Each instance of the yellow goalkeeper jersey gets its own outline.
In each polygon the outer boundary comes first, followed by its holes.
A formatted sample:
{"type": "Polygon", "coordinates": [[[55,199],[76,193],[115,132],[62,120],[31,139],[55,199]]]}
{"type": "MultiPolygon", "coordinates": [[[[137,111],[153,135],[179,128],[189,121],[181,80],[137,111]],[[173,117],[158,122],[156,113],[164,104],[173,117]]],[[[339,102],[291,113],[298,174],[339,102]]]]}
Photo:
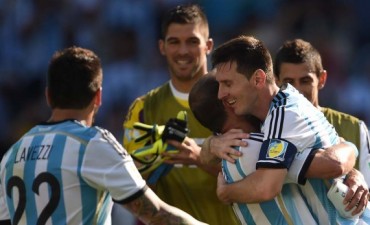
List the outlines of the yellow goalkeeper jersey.
{"type": "MultiPolygon", "coordinates": [[[[333,125],[339,136],[344,138],[347,141],[349,141],[356,145],[360,156],[361,147],[362,149],[360,142],[360,126],[359,119],[355,117],[345,113],[334,110],[330,108],[321,107],[321,111],[322,111],[329,122],[333,125]]],[[[356,168],[359,168],[359,156],[356,161],[356,168]]]]}
{"type": "MultiPolygon", "coordinates": [[[[195,166],[175,165],[167,175],[161,177],[156,184],[155,191],[159,197],[167,203],[186,211],[197,219],[212,225],[231,225],[239,223],[232,210],[231,206],[221,203],[216,196],[217,178],[195,166]]],[[[183,110],[187,111],[189,132],[188,136],[194,139],[200,145],[205,138],[212,134],[211,132],[200,124],[195,118],[186,101],[181,102],[176,98],[171,90],[169,82],[157,88],[152,90],[145,95],[138,98],[133,102],[126,117],[124,124],[125,133],[123,144],[129,152],[135,149],[130,149],[129,140],[130,130],[135,122],[141,122],[147,124],[152,124],[163,125],[171,118],[176,118],[178,112],[183,110]]]]}

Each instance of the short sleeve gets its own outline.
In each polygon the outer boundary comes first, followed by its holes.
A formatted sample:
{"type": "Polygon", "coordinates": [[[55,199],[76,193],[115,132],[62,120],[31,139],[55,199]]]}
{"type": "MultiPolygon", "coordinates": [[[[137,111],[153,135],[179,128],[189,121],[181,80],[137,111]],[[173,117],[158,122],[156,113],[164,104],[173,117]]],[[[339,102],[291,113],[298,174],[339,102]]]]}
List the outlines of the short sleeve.
{"type": "Polygon", "coordinates": [[[131,157],[123,147],[119,144],[111,133],[103,129],[88,143],[83,161],[82,168],[82,174],[87,183],[98,189],[105,189],[110,193],[115,201],[121,201],[130,198],[141,190],[146,187],[146,182],[141,176],[134,163],[131,157]]]}
{"type": "Polygon", "coordinates": [[[257,168],[285,168],[289,169],[292,163],[297,152],[295,145],[286,140],[278,139],[268,139],[263,142],[261,148],[258,161],[256,167],[257,168]]]}

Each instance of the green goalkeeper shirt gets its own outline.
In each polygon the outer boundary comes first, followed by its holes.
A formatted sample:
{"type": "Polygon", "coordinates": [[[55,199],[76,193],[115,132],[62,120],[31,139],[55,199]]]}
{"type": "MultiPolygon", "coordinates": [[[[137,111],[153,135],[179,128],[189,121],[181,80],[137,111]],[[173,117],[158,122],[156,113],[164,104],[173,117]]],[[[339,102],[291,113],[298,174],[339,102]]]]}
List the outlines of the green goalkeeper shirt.
{"type": "MultiPolygon", "coordinates": [[[[223,204],[217,198],[216,194],[217,178],[194,165],[175,165],[167,175],[161,177],[158,181],[156,185],[155,191],[159,197],[167,203],[183,210],[195,217],[195,218],[212,225],[231,225],[239,223],[232,210],[231,206],[223,204]]],[[[171,118],[176,118],[178,112],[183,110],[187,111],[189,132],[188,136],[192,138],[200,145],[206,137],[210,136],[211,132],[200,124],[195,118],[186,101],[185,104],[175,97],[168,82],[157,88],[152,90],[145,95],[137,98],[131,106],[124,123],[125,132],[124,143],[125,148],[130,152],[130,145],[126,136],[132,128],[135,122],[141,122],[147,124],[154,124],[163,125],[171,118]]]]}

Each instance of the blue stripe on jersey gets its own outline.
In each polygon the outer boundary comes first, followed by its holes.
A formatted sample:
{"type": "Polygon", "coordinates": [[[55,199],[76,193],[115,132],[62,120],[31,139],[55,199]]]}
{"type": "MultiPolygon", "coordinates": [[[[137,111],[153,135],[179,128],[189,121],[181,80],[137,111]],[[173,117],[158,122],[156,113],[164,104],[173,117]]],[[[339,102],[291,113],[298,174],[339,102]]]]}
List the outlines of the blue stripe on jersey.
{"type": "Polygon", "coordinates": [[[289,212],[289,216],[291,217],[294,222],[294,224],[305,224],[304,220],[303,222],[302,220],[298,213],[293,213],[297,211],[293,199],[291,195],[292,190],[291,189],[291,185],[296,185],[294,184],[285,184],[282,189],[281,194],[282,197],[287,211],[289,212]]]}
{"type": "Polygon", "coordinates": [[[256,225],[256,224],[246,204],[238,203],[237,206],[240,211],[241,212],[244,219],[244,221],[246,221],[248,225],[256,225]]]}
{"type": "Polygon", "coordinates": [[[231,183],[235,182],[235,181],[230,173],[229,169],[227,169],[227,162],[226,160],[222,160],[222,169],[224,174],[225,180],[228,182],[226,183],[231,183]]]}
{"type": "Polygon", "coordinates": [[[261,208],[265,213],[266,211],[265,215],[270,223],[273,224],[279,225],[283,225],[287,224],[287,223],[283,215],[279,209],[279,207],[274,200],[269,200],[271,201],[261,202],[260,205],[261,208]]]}
{"type": "MultiPolygon", "coordinates": [[[[37,209],[37,207],[35,201],[35,195],[33,192],[27,191],[26,192],[27,197],[26,198],[28,202],[26,205],[26,210],[25,210],[27,221],[28,225],[29,224],[33,221],[37,221],[37,213],[35,213],[35,209],[37,209]]],[[[36,162],[38,160],[25,160],[24,173],[23,179],[26,185],[27,184],[33,184],[35,178],[35,174],[36,162]]],[[[35,136],[32,141],[32,143],[28,146],[24,146],[29,148],[26,152],[25,148],[23,151],[28,153],[27,154],[26,159],[30,159],[32,153],[31,148],[33,148],[36,146],[40,146],[43,139],[43,136],[35,136]]],[[[27,190],[32,187],[27,187],[26,190],[27,190]]],[[[19,149],[20,152],[23,149],[19,149]]]]}
{"type": "MultiPolygon", "coordinates": [[[[54,138],[52,146],[58,146],[58,149],[56,149],[52,153],[48,161],[47,171],[53,171],[52,174],[58,177],[56,177],[59,183],[59,187],[64,187],[63,182],[61,171],[62,166],[62,162],[64,151],[60,151],[65,148],[66,141],[67,137],[65,135],[57,134],[54,138]],[[58,171],[54,170],[58,169],[58,171]]],[[[60,189],[60,196],[59,200],[57,213],[53,213],[52,218],[53,224],[57,224],[57,222],[67,223],[66,218],[65,202],[64,194],[63,190],[60,189]]],[[[51,186],[49,186],[49,198],[51,198],[51,195],[53,192],[58,190],[53,190],[51,186]]]]}

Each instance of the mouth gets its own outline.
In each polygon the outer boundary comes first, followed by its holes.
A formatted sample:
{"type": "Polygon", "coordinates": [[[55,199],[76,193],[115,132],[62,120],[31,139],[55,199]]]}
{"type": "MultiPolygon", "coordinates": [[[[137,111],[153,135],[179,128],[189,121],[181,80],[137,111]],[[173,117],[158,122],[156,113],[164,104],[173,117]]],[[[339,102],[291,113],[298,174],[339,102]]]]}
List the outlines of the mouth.
{"type": "Polygon", "coordinates": [[[228,98],[230,99],[225,99],[223,100],[223,104],[227,107],[231,107],[236,103],[236,99],[234,98],[228,98]]]}
{"type": "Polygon", "coordinates": [[[230,99],[227,99],[227,102],[229,106],[231,106],[235,104],[236,103],[236,99],[234,98],[230,99]]]}
{"type": "Polygon", "coordinates": [[[180,65],[185,65],[189,64],[189,60],[177,60],[176,63],[180,65]]]}

